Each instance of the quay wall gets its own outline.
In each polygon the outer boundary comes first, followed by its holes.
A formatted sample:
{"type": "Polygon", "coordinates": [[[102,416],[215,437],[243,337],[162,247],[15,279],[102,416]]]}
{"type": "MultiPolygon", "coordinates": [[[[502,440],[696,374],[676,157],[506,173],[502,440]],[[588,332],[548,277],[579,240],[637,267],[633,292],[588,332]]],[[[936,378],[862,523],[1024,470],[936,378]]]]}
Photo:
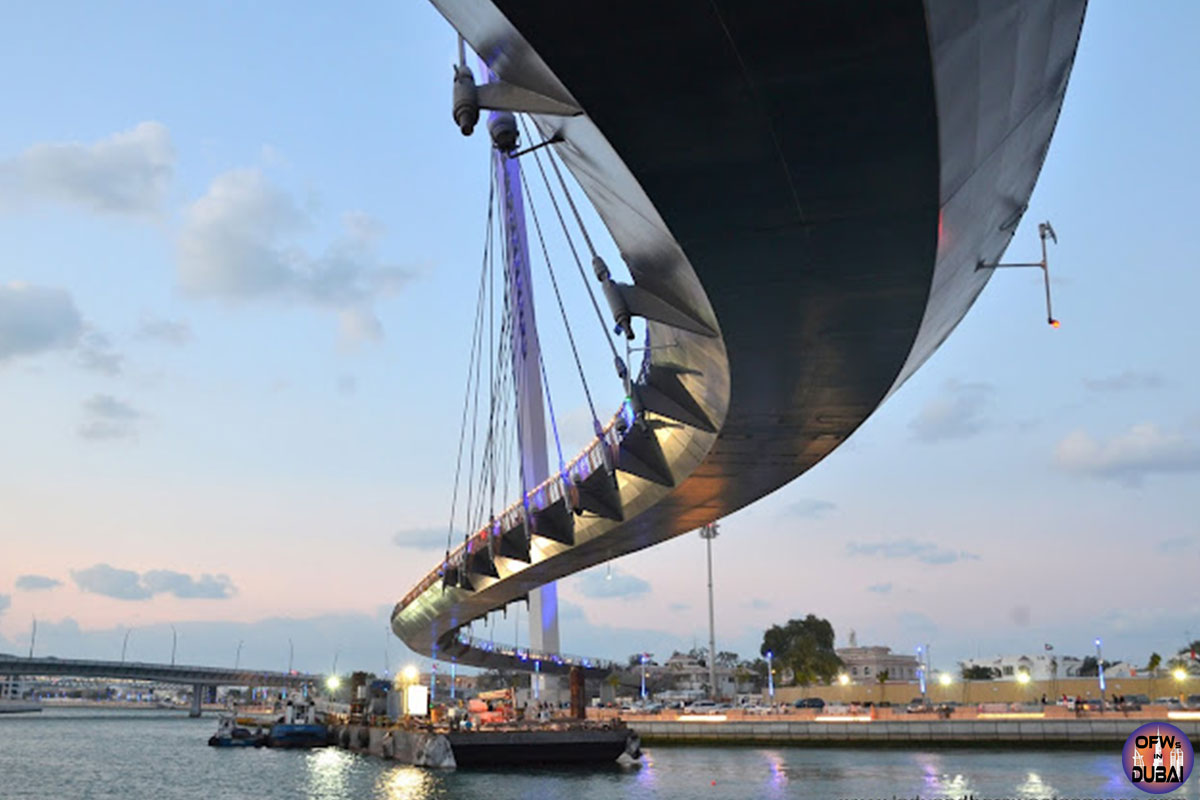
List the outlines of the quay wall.
{"type": "MultiPolygon", "coordinates": [[[[1053,719],[975,719],[912,721],[895,719],[846,722],[772,719],[715,721],[711,722],[674,720],[632,720],[628,723],[639,735],[644,745],[669,744],[851,746],[892,747],[999,747],[1077,748],[1120,747],[1135,729],[1149,720],[1141,718],[1053,719]]],[[[1200,720],[1168,720],[1164,716],[1161,720],[1179,727],[1193,742],[1200,742],[1200,720]]]]}
{"type": "MultiPolygon", "coordinates": [[[[1044,693],[1051,702],[1064,694],[1086,698],[1100,697],[1097,677],[1034,681],[1024,685],[1014,680],[956,680],[946,687],[931,681],[927,688],[928,699],[935,704],[950,702],[969,704],[1004,702],[1009,703],[1038,703],[1044,693]]],[[[802,687],[794,686],[776,687],[776,703],[791,704],[803,697],[820,697],[828,703],[842,704],[886,701],[895,704],[906,704],[921,693],[916,682],[889,682],[882,685],[877,683],[802,687]]],[[[1169,676],[1107,678],[1106,696],[1144,694],[1153,699],[1161,697],[1179,697],[1200,692],[1200,680],[1192,677],[1182,683],[1169,676]]]]}

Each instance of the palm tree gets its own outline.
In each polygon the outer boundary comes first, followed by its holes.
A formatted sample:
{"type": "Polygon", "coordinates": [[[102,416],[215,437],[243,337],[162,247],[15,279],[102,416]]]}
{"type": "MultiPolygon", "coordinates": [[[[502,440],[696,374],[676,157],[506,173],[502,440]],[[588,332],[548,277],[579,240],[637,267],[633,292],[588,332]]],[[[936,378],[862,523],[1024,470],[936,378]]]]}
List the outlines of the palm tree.
{"type": "Polygon", "coordinates": [[[880,699],[881,703],[885,698],[886,687],[885,685],[889,677],[889,670],[885,669],[879,671],[877,674],[877,680],[881,688],[880,699]]]}
{"type": "Polygon", "coordinates": [[[1148,660],[1147,668],[1150,674],[1150,691],[1149,693],[1152,699],[1155,694],[1155,679],[1157,676],[1157,671],[1162,662],[1161,655],[1153,651],[1148,660]]]}

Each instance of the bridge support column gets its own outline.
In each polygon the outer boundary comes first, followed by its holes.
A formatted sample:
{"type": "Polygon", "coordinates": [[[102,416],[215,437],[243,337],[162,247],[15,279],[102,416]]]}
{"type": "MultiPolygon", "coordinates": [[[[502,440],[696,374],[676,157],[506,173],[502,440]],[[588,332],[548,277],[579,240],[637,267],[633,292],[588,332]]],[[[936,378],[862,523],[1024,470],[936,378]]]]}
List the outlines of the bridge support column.
{"type": "Polygon", "coordinates": [[[189,717],[194,718],[200,717],[202,713],[202,701],[205,687],[198,684],[193,687],[191,705],[189,711],[189,717]]]}

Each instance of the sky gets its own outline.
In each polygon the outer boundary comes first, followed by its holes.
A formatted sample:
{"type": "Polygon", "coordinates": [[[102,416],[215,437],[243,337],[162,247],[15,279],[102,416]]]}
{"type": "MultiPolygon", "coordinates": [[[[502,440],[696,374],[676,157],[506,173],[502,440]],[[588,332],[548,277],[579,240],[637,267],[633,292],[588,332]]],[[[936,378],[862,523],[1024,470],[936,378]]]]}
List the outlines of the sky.
{"type": "MultiPolygon", "coordinates": [[[[431,7],[420,2],[303,10],[278,2],[247,5],[47,2],[9,10],[0,40],[0,418],[0,651],[27,653],[35,617],[39,655],[168,660],[174,631],[179,662],[276,668],[339,669],[389,670],[416,658],[386,629],[391,605],[437,562],[445,543],[488,192],[487,139],[459,135],[448,114],[455,35],[431,7]]],[[[1047,327],[1037,272],[998,273],[950,340],[843,447],[800,479],[723,521],[713,544],[718,648],[754,656],[766,626],[812,612],[830,619],[839,637],[907,652],[928,643],[935,668],[964,657],[1054,649],[1082,655],[1102,636],[1107,657],[1139,662],[1200,636],[1200,410],[1197,213],[1200,57],[1193,44],[1200,8],[1184,1],[1134,5],[1100,0],[1091,3],[1062,116],[1041,177],[1008,258],[1037,258],[1036,222],[1050,218],[1060,237],[1050,256],[1058,330],[1047,327]]],[[[702,645],[707,639],[704,542],[692,533],[561,582],[563,650],[611,658],[702,645]]],[[[583,446],[591,422],[558,319],[543,310],[545,358],[565,451],[583,446]]],[[[620,403],[603,344],[593,326],[576,336],[603,416],[620,403]]],[[[499,641],[527,640],[527,621],[520,612],[473,627],[499,641]]],[[[545,276],[534,275],[539,309],[553,309],[545,276]]],[[[575,282],[566,303],[586,320],[586,300],[575,282]]],[[[554,263],[570,270],[563,242],[549,235],[554,263]]]]}

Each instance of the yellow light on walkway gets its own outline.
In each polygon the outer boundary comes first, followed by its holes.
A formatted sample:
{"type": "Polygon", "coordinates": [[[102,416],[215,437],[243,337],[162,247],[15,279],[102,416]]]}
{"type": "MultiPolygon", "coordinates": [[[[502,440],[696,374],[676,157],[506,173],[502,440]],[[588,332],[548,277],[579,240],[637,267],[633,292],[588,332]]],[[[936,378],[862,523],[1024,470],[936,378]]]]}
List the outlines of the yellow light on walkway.
{"type": "Polygon", "coordinates": [[[1183,681],[1187,678],[1187,674],[1186,670],[1180,667],[1173,670],[1173,676],[1176,681],[1183,681]]]}
{"type": "Polygon", "coordinates": [[[326,687],[331,691],[336,691],[340,685],[340,679],[335,675],[330,675],[326,681],[326,687]]]}
{"type": "Polygon", "coordinates": [[[1027,684],[1032,680],[1028,672],[1022,672],[1017,672],[1017,681],[1021,684],[1027,684]]]}
{"type": "Polygon", "coordinates": [[[946,673],[941,673],[939,677],[939,683],[943,686],[949,686],[952,682],[952,678],[950,674],[946,673]]]}
{"type": "Polygon", "coordinates": [[[403,671],[403,676],[405,680],[411,683],[416,681],[419,677],[419,673],[417,669],[414,665],[407,665],[403,671]]]}
{"type": "Polygon", "coordinates": [[[843,673],[838,676],[838,681],[840,685],[845,686],[850,683],[850,678],[847,674],[843,673]]]}

